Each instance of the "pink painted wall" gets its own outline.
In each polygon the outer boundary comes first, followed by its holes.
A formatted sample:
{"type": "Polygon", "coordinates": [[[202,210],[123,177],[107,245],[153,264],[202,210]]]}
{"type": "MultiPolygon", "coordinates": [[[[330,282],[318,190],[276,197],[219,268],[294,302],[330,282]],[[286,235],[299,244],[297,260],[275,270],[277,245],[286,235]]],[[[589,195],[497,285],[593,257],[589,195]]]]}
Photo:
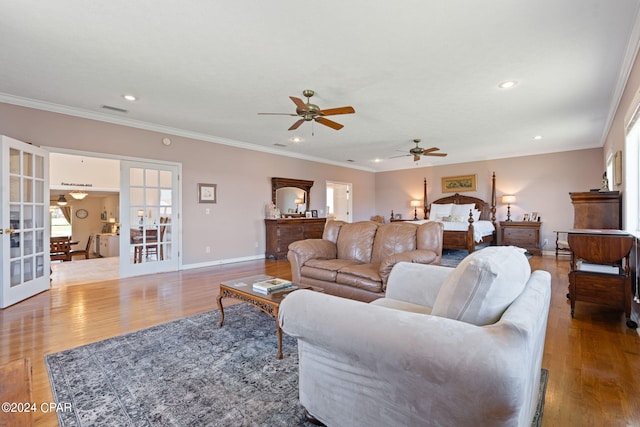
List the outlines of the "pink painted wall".
{"type": "Polygon", "coordinates": [[[271,197],[271,177],[277,176],[315,181],[311,194],[311,208],[323,213],[326,208],[325,182],[329,180],[353,183],[354,220],[368,219],[375,208],[375,181],[373,173],[270,154],[98,121],[0,103],[0,134],[37,145],[139,158],[178,162],[182,164],[183,248],[183,264],[207,264],[264,255],[265,247],[264,224],[264,207],[271,197]],[[197,183],[217,183],[218,204],[197,204],[197,183]],[[169,135],[174,143],[167,147],[161,144],[161,139],[169,135]],[[211,253],[205,253],[205,246],[211,246],[211,253]],[[211,214],[205,214],[205,208],[211,208],[211,214]]]}

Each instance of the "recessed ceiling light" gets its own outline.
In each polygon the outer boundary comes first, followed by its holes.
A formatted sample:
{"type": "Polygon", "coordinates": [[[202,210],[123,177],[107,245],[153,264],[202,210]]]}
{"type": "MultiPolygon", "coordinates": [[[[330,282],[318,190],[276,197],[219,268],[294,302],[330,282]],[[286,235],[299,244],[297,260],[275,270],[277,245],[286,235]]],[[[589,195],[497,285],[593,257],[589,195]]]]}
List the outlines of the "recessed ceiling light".
{"type": "Polygon", "coordinates": [[[291,138],[292,143],[293,142],[297,142],[296,143],[301,141],[301,138],[299,137],[295,137],[291,138]]]}
{"type": "Polygon", "coordinates": [[[122,96],[125,100],[132,101],[136,101],[137,99],[134,95],[128,94],[126,94],[122,96]]]}
{"type": "Polygon", "coordinates": [[[537,135],[532,138],[535,140],[541,140],[543,137],[541,135],[537,135]]]}
{"type": "Polygon", "coordinates": [[[382,159],[378,158],[377,158],[373,160],[374,163],[378,163],[382,161],[382,159]]]}
{"type": "Polygon", "coordinates": [[[507,80],[509,81],[500,82],[502,83],[498,84],[498,87],[502,89],[508,89],[512,88],[518,84],[518,82],[514,80],[507,80]]]}

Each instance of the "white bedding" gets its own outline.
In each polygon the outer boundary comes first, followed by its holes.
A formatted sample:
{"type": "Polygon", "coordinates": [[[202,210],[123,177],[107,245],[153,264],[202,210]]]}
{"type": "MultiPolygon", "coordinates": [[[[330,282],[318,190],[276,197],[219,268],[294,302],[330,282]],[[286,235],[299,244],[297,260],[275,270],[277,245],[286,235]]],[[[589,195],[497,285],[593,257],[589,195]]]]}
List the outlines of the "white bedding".
{"type": "MultiPolygon", "coordinates": [[[[483,237],[490,235],[495,231],[495,227],[491,221],[484,220],[480,220],[473,223],[474,227],[474,239],[476,243],[481,242],[483,237]]],[[[459,222],[441,221],[444,225],[444,231],[466,231],[468,228],[468,222],[459,222]]],[[[422,224],[427,222],[431,220],[419,220],[417,221],[406,221],[415,224],[422,224]]]]}

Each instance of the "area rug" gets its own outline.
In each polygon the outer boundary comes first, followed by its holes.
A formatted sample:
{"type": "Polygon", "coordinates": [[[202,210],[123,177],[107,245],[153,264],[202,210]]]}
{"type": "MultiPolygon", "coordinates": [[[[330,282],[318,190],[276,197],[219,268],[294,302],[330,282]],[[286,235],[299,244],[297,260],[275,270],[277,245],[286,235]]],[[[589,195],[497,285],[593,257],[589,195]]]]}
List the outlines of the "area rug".
{"type": "MultiPolygon", "coordinates": [[[[215,310],[103,341],[45,356],[55,402],[72,408],[58,413],[59,424],[64,427],[71,426],[313,426],[305,420],[298,398],[297,368],[298,364],[296,340],[284,335],[283,341],[284,360],[275,359],[277,346],[274,319],[245,303],[225,308],[225,325],[221,328],[216,327],[220,312],[215,310]]],[[[542,415],[546,377],[544,372],[537,418],[532,425],[538,426],[542,415]]]]}

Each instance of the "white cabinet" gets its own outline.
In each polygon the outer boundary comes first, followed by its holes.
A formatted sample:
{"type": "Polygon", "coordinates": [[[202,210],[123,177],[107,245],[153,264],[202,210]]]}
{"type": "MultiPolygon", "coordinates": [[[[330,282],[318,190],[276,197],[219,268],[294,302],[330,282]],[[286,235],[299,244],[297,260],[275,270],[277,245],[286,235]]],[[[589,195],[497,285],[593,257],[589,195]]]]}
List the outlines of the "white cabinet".
{"type": "Polygon", "coordinates": [[[119,256],[119,240],[120,236],[112,234],[96,234],[96,252],[99,256],[104,257],[110,257],[119,256]]]}

